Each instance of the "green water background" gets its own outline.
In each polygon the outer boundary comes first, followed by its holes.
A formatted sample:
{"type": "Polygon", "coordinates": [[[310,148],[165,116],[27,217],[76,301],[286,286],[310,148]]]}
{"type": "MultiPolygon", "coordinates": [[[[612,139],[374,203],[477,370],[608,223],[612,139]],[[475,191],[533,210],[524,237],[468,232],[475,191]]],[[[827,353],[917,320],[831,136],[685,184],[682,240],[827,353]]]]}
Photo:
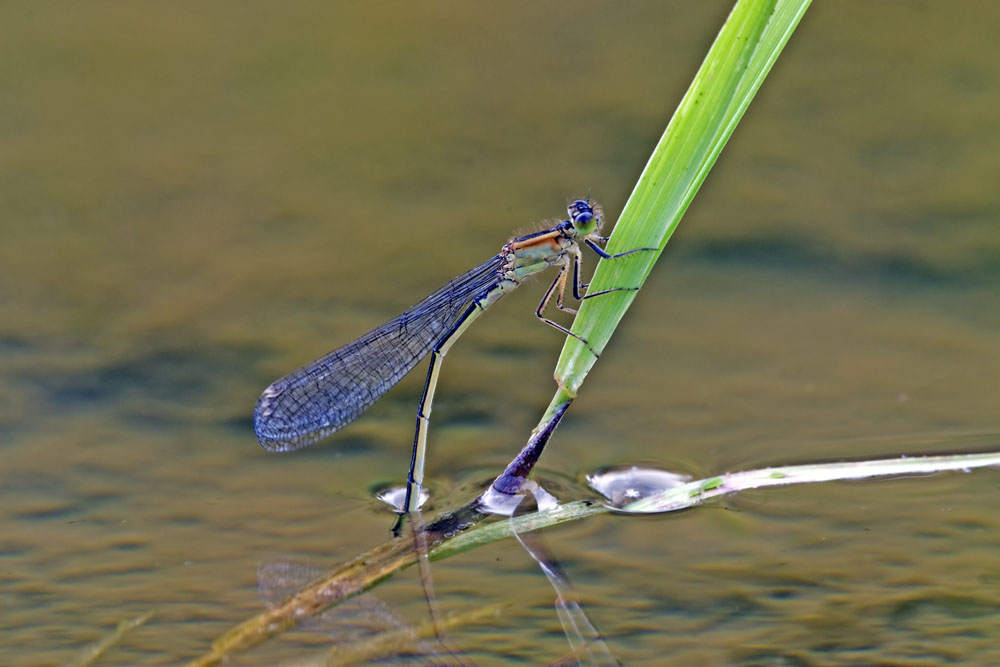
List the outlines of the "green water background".
{"type": "MultiPolygon", "coordinates": [[[[467,7],[446,3],[331,6],[306,3],[96,3],[7,3],[0,13],[0,429],[0,664],[42,665],[64,660],[119,621],[155,608],[159,615],[108,659],[108,664],[172,664],[203,649],[212,638],[259,608],[257,567],[287,558],[326,568],[385,539],[390,519],[371,498],[371,488],[403,476],[423,373],[416,372],[357,423],[327,444],[288,456],[269,455],[256,445],[250,421],[253,402],[269,381],[389,318],[541,221],[561,216],[567,199],[592,193],[613,219],[728,10],[728,3],[513,3],[467,7]]],[[[650,463],[697,475],[778,463],[996,447],[1000,430],[1000,193],[1000,50],[994,38],[1000,7],[983,3],[818,3],[809,11],[541,461],[541,478],[576,498],[581,475],[607,464],[650,463]]],[[[610,516],[552,532],[548,537],[610,647],[626,665],[672,658],[679,664],[998,663],[998,478],[984,472],[893,482],[828,485],[754,493],[676,517],[630,520],[610,516]]],[[[553,390],[551,374],[562,339],[531,316],[544,287],[540,280],[499,303],[449,353],[435,406],[428,474],[441,507],[464,499],[520,448],[553,390]]],[[[548,663],[567,653],[546,583],[518,545],[505,543],[436,566],[437,594],[445,610],[513,600],[502,618],[451,637],[478,664],[548,663]]],[[[426,620],[416,575],[392,581],[376,593],[411,623],[426,620]]],[[[322,635],[297,633],[245,658],[266,665],[322,641],[322,635]]]]}

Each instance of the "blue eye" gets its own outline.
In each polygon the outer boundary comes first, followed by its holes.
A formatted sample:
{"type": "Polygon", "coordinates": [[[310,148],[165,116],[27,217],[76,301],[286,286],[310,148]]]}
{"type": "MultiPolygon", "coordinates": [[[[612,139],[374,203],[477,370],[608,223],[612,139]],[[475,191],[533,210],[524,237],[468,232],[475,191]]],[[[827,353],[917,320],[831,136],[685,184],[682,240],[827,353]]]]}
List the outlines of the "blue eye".
{"type": "Polygon", "coordinates": [[[568,212],[571,222],[577,227],[585,225],[593,220],[595,216],[593,208],[588,201],[582,200],[577,200],[568,205],[568,212]]]}

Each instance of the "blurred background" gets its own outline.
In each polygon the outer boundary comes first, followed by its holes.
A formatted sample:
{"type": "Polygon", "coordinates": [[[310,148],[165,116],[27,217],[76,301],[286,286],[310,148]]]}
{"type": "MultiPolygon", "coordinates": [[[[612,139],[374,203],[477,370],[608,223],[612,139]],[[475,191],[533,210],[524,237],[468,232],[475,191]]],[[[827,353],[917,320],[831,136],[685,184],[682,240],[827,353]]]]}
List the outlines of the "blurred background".
{"type": "MultiPolygon", "coordinates": [[[[279,561],[327,569],[388,538],[391,514],[372,499],[373,488],[404,479],[423,370],[418,370],[352,426],[320,446],[282,456],[259,448],[250,421],[255,398],[270,381],[377,326],[497,250],[508,238],[564,216],[566,201],[592,193],[613,221],[732,4],[717,2],[440,3],[16,3],[0,8],[0,370],[0,664],[43,665],[66,661],[122,619],[157,612],[106,659],[107,664],[173,664],[204,651],[213,638],[262,607],[257,571],[279,561]]],[[[701,476],[762,465],[997,448],[1000,430],[1000,192],[1000,49],[995,36],[1000,4],[843,1],[810,8],[547,450],[537,476],[565,500],[587,496],[581,476],[603,466],[643,462],[701,476]]],[[[638,519],[605,516],[545,534],[612,650],[625,665],[669,657],[684,665],[935,664],[998,661],[998,477],[990,471],[910,480],[820,485],[752,493],[681,515],[638,519]]],[[[563,339],[533,317],[544,277],[493,307],[448,355],[434,408],[427,473],[437,510],[465,502],[522,447],[555,388],[551,374],[563,339]]],[[[490,602],[512,603],[499,618],[451,634],[467,661],[479,664],[547,663],[568,653],[544,578],[519,545],[510,541],[436,564],[434,572],[441,608],[462,611],[490,602]]],[[[407,624],[427,621],[422,588],[412,571],[374,591],[407,624]]],[[[295,632],[239,659],[240,664],[275,664],[326,642],[321,632],[295,632]]]]}

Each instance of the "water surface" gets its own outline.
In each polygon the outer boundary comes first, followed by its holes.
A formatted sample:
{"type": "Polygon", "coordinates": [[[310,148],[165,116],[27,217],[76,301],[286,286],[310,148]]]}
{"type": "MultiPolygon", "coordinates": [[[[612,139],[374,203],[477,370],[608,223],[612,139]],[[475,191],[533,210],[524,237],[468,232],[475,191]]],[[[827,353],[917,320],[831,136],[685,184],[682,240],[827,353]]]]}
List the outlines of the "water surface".
{"type": "MultiPolygon", "coordinates": [[[[25,5],[3,9],[5,37],[0,48],[0,230],[0,664],[41,665],[67,661],[122,619],[157,612],[106,658],[105,664],[175,664],[199,654],[220,633],[262,608],[257,571],[277,562],[327,569],[387,539],[391,517],[372,500],[372,488],[403,476],[422,374],[418,371],[359,421],[326,444],[281,457],[256,445],[249,417],[258,393],[274,378],[379,324],[538,223],[562,215],[566,200],[591,192],[614,218],[727,11],[728,3],[586,3],[468,7],[440,4],[316,8],[299,4],[25,5]]],[[[998,190],[1000,66],[993,4],[819,3],[810,10],[542,459],[540,476],[573,497],[584,474],[603,466],[647,462],[697,476],[767,464],[996,448],[1000,431],[1000,247],[998,190]]],[[[624,663],[787,665],[996,663],[1000,529],[997,475],[985,473],[769,490],[670,517],[603,517],[545,534],[610,649],[624,663]]],[[[521,447],[555,387],[550,377],[562,339],[531,315],[545,285],[540,280],[500,303],[449,353],[435,407],[428,474],[440,508],[463,500],[521,447]]],[[[568,652],[544,577],[517,543],[494,545],[435,565],[436,596],[445,611],[510,602],[501,618],[451,634],[468,662],[545,664],[568,652]]],[[[427,620],[417,574],[408,572],[374,591],[379,603],[410,624],[427,620]]],[[[240,658],[240,664],[268,664],[315,650],[324,634],[300,631],[240,658]]]]}

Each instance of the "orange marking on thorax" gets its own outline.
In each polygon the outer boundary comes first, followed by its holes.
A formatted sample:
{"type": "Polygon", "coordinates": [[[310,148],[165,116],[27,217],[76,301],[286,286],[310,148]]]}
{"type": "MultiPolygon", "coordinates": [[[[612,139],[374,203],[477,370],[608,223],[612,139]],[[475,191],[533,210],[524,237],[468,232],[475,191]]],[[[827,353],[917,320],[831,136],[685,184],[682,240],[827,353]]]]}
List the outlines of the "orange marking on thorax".
{"type": "Polygon", "coordinates": [[[511,250],[541,246],[548,244],[555,250],[559,250],[561,246],[558,240],[563,236],[559,229],[545,234],[520,241],[512,242],[510,245],[511,250]]]}

